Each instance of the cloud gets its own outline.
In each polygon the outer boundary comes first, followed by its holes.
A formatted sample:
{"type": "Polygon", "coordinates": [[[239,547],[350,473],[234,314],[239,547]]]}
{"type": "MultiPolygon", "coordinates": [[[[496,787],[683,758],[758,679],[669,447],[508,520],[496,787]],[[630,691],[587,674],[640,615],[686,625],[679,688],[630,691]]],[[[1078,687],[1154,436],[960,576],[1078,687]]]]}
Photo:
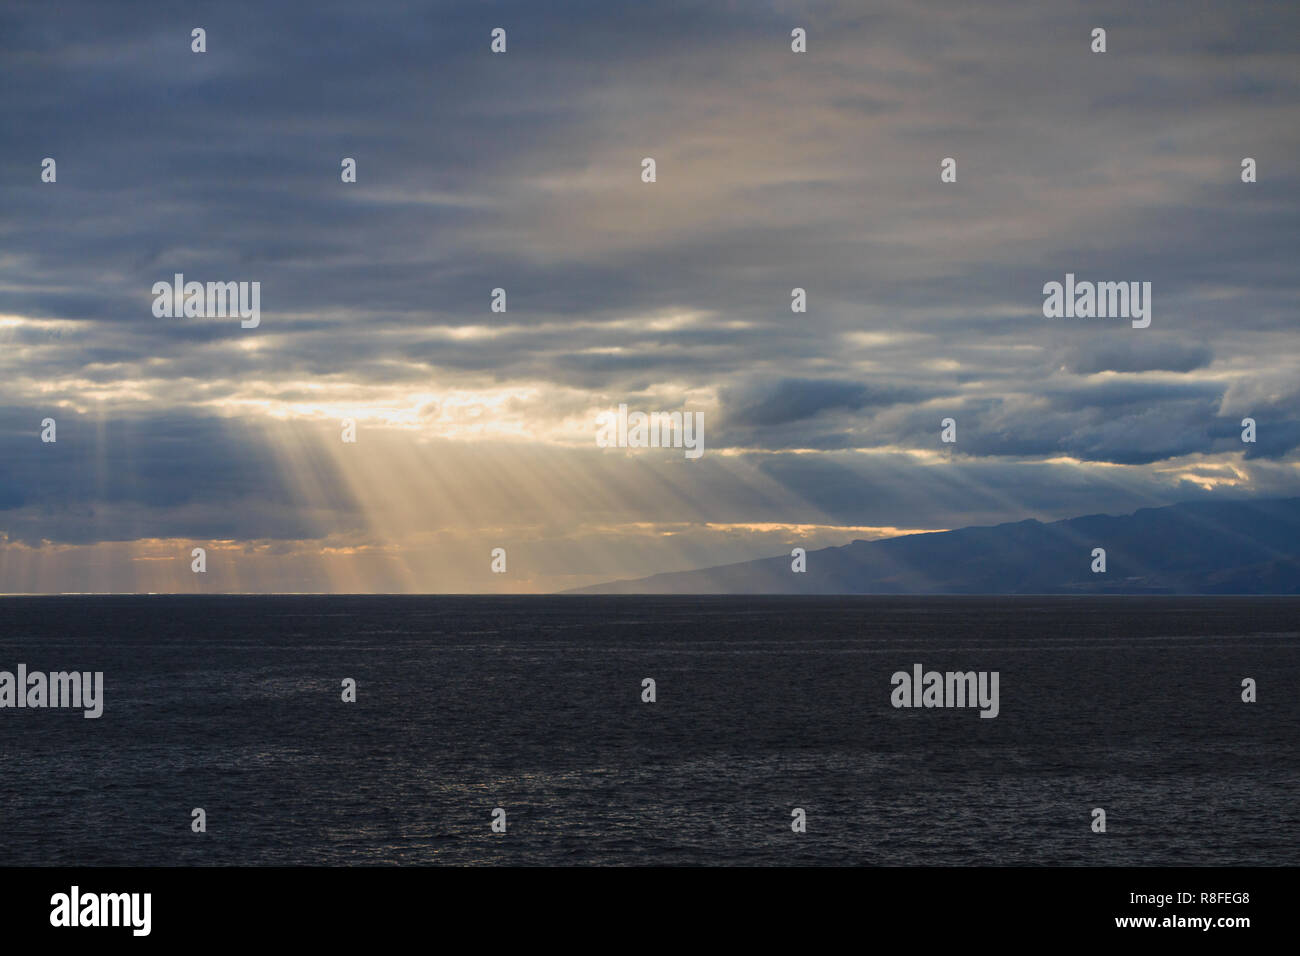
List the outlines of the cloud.
{"type": "Polygon", "coordinates": [[[916,390],[875,388],[858,382],[827,379],[784,379],[771,384],[763,383],[745,390],[725,390],[721,397],[727,410],[729,423],[736,426],[758,427],[799,422],[829,410],[858,411],[869,406],[880,406],[900,403],[916,395],[916,390]]]}
{"type": "MultiPolygon", "coordinates": [[[[433,528],[534,541],[544,525],[557,551],[584,565],[639,575],[655,562],[751,557],[732,549],[758,538],[694,531],[680,553],[626,529],[683,518],[658,504],[667,487],[695,521],[758,526],[946,527],[1175,501],[1216,492],[1267,495],[1294,483],[1299,437],[1294,392],[1300,9],[1284,4],[286,4],[200,6],[184,18],[146,3],[12,3],[0,11],[0,83],[8,93],[0,175],[0,535],[37,547],[197,536],[372,548],[358,585],[403,580],[402,559],[433,528]],[[591,435],[594,414],[624,402],[706,413],[706,457],[692,468],[639,455],[596,456],[591,435]],[[1086,280],[1151,281],[1153,323],[1137,331],[1123,321],[1044,319],[1041,286],[1070,272],[1086,280]],[[150,286],[179,272],[198,281],[261,281],[263,324],[152,317],[150,286]],[[550,523],[526,478],[553,472],[552,506],[582,525],[583,548],[550,523]],[[361,421],[373,475],[339,448],[339,422],[361,421]],[[579,487],[606,505],[599,532],[566,495],[579,487]],[[1088,30],[1108,24],[1111,52],[1088,52],[1088,30]],[[35,438],[43,416],[61,422],[57,447],[35,438]],[[430,472],[457,504],[420,498],[430,472]],[[788,50],[791,25],[808,28],[809,53],[788,50]],[[192,54],[188,30],[202,21],[209,53],[192,54]],[[488,30],[510,33],[505,57],[488,52],[488,30]],[[1259,442],[1240,443],[1241,417],[1259,420],[1259,442]],[[58,183],[39,182],[39,160],[58,159],[58,183]],[[358,160],[358,183],[339,182],[339,160],[358,160]],[[958,182],[939,183],[942,157],[958,160],[958,182]],[[1259,182],[1238,177],[1242,156],[1259,160],[1259,182]],[[808,290],[808,312],[790,312],[790,289],[808,290]],[[959,422],[956,446],[943,446],[939,421],[959,422]],[[644,185],[640,162],[658,160],[659,181],[644,185]],[[491,289],[503,287],[506,314],[489,311],[491,289]],[[373,498],[408,501],[405,520],[373,498]]],[[[412,581],[457,564],[409,558],[412,581]]]]}
{"type": "Polygon", "coordinates": [[[1089,375],[1107,371],[1130,373],[1153,371],[1191,372],[1208,366],[1213,360],[1213,353],[1207,346],[1186,344],[1176,341],[1139,341],[1122,346],[1118,343],[1110,342],[1071,349],[1062,359],[1062,366],[1074,374],[1089,375]]]}

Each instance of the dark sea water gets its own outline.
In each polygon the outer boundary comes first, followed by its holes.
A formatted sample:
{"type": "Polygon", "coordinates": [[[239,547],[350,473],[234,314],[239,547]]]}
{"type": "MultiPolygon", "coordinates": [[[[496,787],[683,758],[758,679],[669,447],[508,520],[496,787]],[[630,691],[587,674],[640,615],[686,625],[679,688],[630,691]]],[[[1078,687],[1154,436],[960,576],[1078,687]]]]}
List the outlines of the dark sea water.
{"type": "Polygon", "coordinates": [[[8,864],[1015,864],[1299,864],[1300,855],[1300,600],[1280,598],[969,598],[305,597],[84,597],[0,599],[0,670],[102,670],[107,704],[98,721],[67,710],[0,709],[0,841],[8,864]],[[981,720],[976,709],[894,709],[890,674],[916,664],[935,670],[998,670],[1001,716],[981,720]],[[1242,677],[1258,681],[1258,703],[1241,702],[1242,677]],[[807,810],[807,833],[790,831],[793,807],[807,810]],[[1107,833],[1089,829],[1094,806],[1107,810],[1107,833]],[[207,810],[207,833],[190,832],[194,807],[207,810]],[[506,808],[508,833],[490,832],[495,807],[506,808]],[[341,702],[341,680],[357,680],[358,702],[341,702]],[[644,677],[657,681],[657,703],[640,702],[644,677]]]}

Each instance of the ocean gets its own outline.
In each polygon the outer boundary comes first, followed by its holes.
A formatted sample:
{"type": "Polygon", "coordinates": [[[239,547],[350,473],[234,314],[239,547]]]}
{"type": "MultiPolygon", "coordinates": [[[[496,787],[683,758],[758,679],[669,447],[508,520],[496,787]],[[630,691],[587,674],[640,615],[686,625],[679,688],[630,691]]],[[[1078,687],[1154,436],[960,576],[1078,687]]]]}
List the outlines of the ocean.
{"type": "Polygon", "coordinates": [[[0,708],[0,835],[9,865],[1116,865],[1300,865],[1300,601],[1295,598],[1135,598],[211,596],[0,597],[0,670],[103,672],[103,714],[90,720],[78,709],[0,708]],[[998,672],[998,716],[984,719],[977,707],[894,707],[892,674],[924,670],[998,672]],[[1258,700],[1242,702],[1244,678],[1256,681],[1258,700]],[[342,700],[344,679],[356,681],[356,702],[342,700]],[[1105,810],[1106,832],[1093,832],[1094,809],[1105,810]],[[792,829],[795,808],[805,811],[806,832],[792,829]],[[204,810],[205,833],[192,830],[195,808],[204,810]],[[644,679],[654,680],[655,702],[643,702],[644,679]],[[492,830],[495,809],[504,810],[505,833],[492,830]]]}

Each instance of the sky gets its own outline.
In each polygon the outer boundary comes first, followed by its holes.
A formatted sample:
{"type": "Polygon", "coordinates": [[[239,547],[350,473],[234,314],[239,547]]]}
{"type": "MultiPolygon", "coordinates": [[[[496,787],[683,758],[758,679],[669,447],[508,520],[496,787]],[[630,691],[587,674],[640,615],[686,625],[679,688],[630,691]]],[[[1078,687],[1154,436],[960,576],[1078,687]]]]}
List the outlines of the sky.
{"type": "Polygon", "coordinates": [[[543,592],[913,532],[1205,500],[1300,494],[1300,359],[1297,350],[1300,5],[1284,2],[602,2],[18,3],[0,11],[0,592],[543,592]],[[1070,274],[1087,281],[1151,282],[1152,321],[1044,317],[1044,285],[1070,274]],[[598,416],[623,404],[633,410],[702,413],[704,453],[598,445],[598,416]],[[260,320],[155,316],[153,285],[178,273],[195,282],[260,282],[260,320]],[[1241,441],[1243,417],[1257,420],[1257,442],[1241,441]],[[792,312],[791,289],[806,289],[807,312],[792,312]],[[956,182],[941,182],[942,159],[956,159],[956,182]],[[206,53],[191,51],[193,28],[206,30],[206,53]],[[341,181],[343,158],[356,159],[356,182],[341,181]],[[1242,182],[1244,157],[1256,160],[1257,182],[1242,182]],[[791,51],[793,29],[805,29],[807,52],[791,51]],[[941,441],[942,419],[956,421],[956,442],[941,441]],[[506,30],[506,53],[489,48],[496,27],[506,30]],[[192,571],[193,548],[206,549],[206,572],[192,571]],[[506,290],[506,312],[491,311],[494,288],[506,290]],[[1091,51],[1096,27],[1106,29],[1106,53],[1091,51]]]}

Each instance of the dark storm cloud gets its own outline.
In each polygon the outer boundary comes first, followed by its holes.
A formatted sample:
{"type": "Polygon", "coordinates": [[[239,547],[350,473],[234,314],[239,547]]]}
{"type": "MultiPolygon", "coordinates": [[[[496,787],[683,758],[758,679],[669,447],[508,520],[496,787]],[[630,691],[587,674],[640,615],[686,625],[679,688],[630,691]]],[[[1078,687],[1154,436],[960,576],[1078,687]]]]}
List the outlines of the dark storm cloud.
{"type": "Polygon", "coordinates": [[[0,407],[0,421],[7,423],[0,433],[0,521],[10,540],[36,544],[43,540],[77,543],[132,540],[141,536],[216,539],[313,537],[355,521],[356,505],[337,478],[329,481],[330,463],[318,459],[313,465],[329,492],[322,504],[330,513],[331,528],[319,527],[297,498],[273,449],[273,440],[260,429],[192,413],[176,414],[118,415],[111,418],[55,413],[55,442],[40,441],[43,417],[20,408],[0,407]]]}
{"type": "Polygon", "coordinates": [[[759,427],[771,425],[782,425],[807,419],[827,410],[857,411],[866,407],[895,404],[915,398],[918,392],[911,389],[887,389],[873,388],[858,382],[826,379],[785,379],[769,384],[759,384],[744,391],[724,391],[721,398],[728,411],[729,423],[736,426],[759,427]]]}
{"type": "Polygon", "coordinates": [[[1135,373],[1149,371],[1191,372],[1209,365],[1213,359],[1213,353],[1206,346],[1188,345],[1175,342],[1144,342],[1121,345],[1117,343],[1100,343],[1094,346],[1071,349],[1062,361],[1063,366],[1073,373],[1087,375],[1108,371],[1135,373]]]}

